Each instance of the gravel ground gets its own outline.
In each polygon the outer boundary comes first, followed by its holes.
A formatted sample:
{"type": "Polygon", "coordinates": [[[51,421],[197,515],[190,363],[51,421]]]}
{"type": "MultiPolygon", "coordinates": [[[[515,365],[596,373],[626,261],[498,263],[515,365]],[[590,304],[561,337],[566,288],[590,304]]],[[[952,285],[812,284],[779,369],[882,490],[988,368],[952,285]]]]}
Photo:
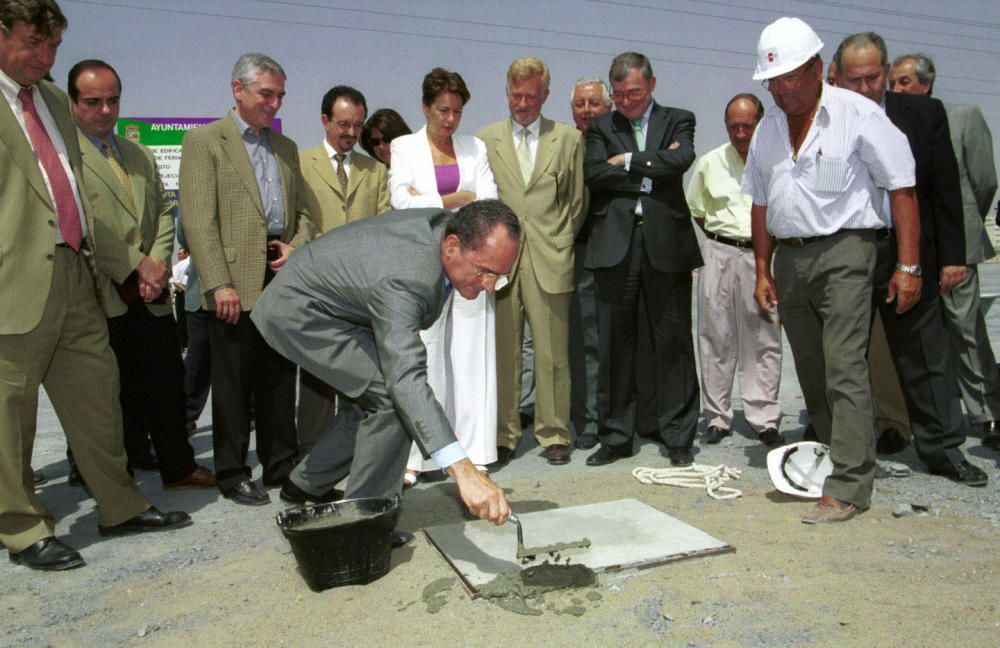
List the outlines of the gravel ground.
{"type": "MultiPolygon", "coordinates": [[[[215,491],[164,492],[155,473],[138,473],[141,488],[159,508],[190,511],[196,524],[175,532],[106,540],[97,536],[95,502],[67,484],[64,442],[49,403],[43,399],[34,462],[50,479],[38,492],[57,517],[57,534],[84,554],[88,566],[72,572],[45,574],[0,562],[0,646],[215,645],[510,645],[594,644],[716,646],[833,645],[996,645],[1000,632],[998,569],[1000,553],[1000,454],[981,447],[976,431],[964,446],[968,458],[991,476],[988,487],[972,490],[926,474],[911,448],[890,458],[913,469],[910,477],[878,479],[872,508],[849,523],[809,528],[797,519],[811,504],[776,493],[766,476],[764,449],[738,418],[735,436],[697,451],[697,463],[740,468],[743,497],[719,503],[701,491],[639,484],[629,473],[637,466],[668,467],[658,445],[644,441],[636,457],[596,469],[583,465],[587,452],[576,452],[569,466],[549,467],[528,437],[514,462],[494,474],[517,510],[526,512],[634,497],[734,545],[736,552],[623,574],[603,574],[595,591],[546,594],[539,616],[520,616],[487,601],[470,599],[457,583],[446,585],[454,574],[423,537],[393,554],[391,573],[368,586],[339,588],[316,595],[307,589],[273,517],[282,507],[274,489],[269,507],[240,507],[221,499],[215,491]],[[899,518],[893,515],[915,505],[927,511],[899,518]]],[[[422,483],[406,494],[400,526],[409,530],[461,520],[463,513],[450,482],[422,483]]],[[[782,390],[783,432],[796,441],[806,419],[790,354],[786,354],[782,390]]],[[[193,440],[200,462],[211,466],[211,423],[206,413],[193,440]]]]}

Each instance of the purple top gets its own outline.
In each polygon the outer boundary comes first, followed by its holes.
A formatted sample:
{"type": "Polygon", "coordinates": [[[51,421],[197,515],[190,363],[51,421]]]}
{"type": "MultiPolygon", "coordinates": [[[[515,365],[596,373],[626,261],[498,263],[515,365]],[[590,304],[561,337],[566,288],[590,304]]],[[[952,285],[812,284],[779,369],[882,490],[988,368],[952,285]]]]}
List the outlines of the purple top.
{"type": "Polygon", "coordinates": [[[443,196],[456,192],[459,186],[460,178],[459,168],[456,163],[451,165],[434,166],[435,172],[438,194],[443,196]]]}

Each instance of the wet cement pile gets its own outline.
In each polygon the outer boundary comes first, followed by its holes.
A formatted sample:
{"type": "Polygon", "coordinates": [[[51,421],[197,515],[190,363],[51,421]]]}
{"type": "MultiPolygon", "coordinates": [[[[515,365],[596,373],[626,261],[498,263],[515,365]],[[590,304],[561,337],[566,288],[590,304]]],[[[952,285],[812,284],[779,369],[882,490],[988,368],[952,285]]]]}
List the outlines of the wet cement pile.
{"type": "MultiPolygon", "coordinates": [[[[481,596],[494,601],[503,609],[520,614],[537,616],[543,614],[543,607],[559,613],[568,613],[578,616],[584,613],[583,599],[573,598],[568,606],[561,608],[555,605],[545,605],[544,594],[556,591],[594,588],[598,585],[596,573],[585,565],[554,564],[546,562],[540,565],[529,567],[518,572],[502,574],[480,588],[481,596]]],[[[599,601],[601,597],[597,591],[587,593],[586,597],[591,601],[599,601]]]]}
{"type": "Polygon", "coordinates": [[[516,557],[524,563],[534,560],[536,556],[546,554],[552,555],[557,563],[560,557],[559,554],[564,550],[581,548],[585,549],[591,547],[591,542],[587,537],[581,540],[573,542],[565,542],[539,547],[526,547],[519,546],[517,550],[516,557]]]}

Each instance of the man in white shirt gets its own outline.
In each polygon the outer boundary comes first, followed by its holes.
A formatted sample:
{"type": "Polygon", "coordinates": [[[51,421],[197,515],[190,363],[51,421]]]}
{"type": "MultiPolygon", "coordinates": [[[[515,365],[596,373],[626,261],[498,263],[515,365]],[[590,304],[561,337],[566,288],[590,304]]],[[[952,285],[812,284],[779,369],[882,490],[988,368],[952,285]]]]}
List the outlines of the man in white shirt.
{"type": "Polygon", "coordinates": [[[686,195],[692,216],[706,234],[702,254],[705,264],[698,277],[697,300],[698,343],[703,411],[707,427],[703,441],[714,445],[730,434],[734,415],[731,398],[734,379],[738,369],[744,417],[765,446],[778,446],[785,440],[778,430],[782,412],[778,398],[782,354],[780,325],[774,313],[760,310],[754,298],[755,279],[750,227],[751,197],[741,193],[740,186],[752,136],[764,112],[762,103],[754,94],[740,94],[729,100],[724,113],[729,142],[707,153],[696,161],[686,195]]]}
{"type": "Polygon", "coordinates": [[[898,248],[896,269],[888,283],[887,301],[896,301],[896,312],[906,312],[919,300],[921,289],[914,162],[906,137],[894,126],[878,105],[855,93],[823,84],[822,42],[807,24],[796,18],[781,18],[764,29],[758,43],[758,63],[754,78],[763,81],[778,106],[763,118],[751,144],[742,187],[754,198],[751,215],[757,279],[755,295],[763,310],[778,309],[792,350],[809,417],[820,441],[830,444],[833,471],[825,481],[821,500],[801,518],[806,523],[845,521],[869,506],[875,470],[874,422],[867,363],[876,234],[888,225],[881,217],[881,196],[888,191],[898,248]]]}

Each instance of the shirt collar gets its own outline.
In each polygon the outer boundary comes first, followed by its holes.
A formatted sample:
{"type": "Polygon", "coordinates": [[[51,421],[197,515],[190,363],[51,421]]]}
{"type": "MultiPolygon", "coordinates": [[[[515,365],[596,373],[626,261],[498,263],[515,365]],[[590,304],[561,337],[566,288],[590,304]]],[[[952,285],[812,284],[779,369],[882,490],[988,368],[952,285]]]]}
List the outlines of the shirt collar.
{"type": "MultiPolygon", "coordinates": [[[[18,94],[22,88],[22,86],[10,77],[0,68],[0,89],[5,97],[9,105],[16,105],[18,101],[18,94]]],[[[35,86],[29,87],[33,91],[35,86]]]]}
{"type": "Polygon", "coordinates": [[[102,145],[104,141],[108,141],[113,150],[115,150],[120,156],[120,150],[117,144],[114,140],[113,134],[110,134],[105,138],[93,136],[81,130],[80,132],[103,154],[102,145]]]}
{"type": "MultiPolygon", "coordinates": [[[[335,155],[339,154],[324,137],[323,144],[326,151],[328,159],[333,160],[335,155]]],[[[353,151],[349,151],[349,152],[345,154],[345,164],[350,165],[353,151]]]]}
{"type": "MultiPolygon", "coordinates": [[[[539,136],[540,130],[541,114],[537,119],[526,127],[528,130],[530,135],[536,138],[539,136]]],[[[515,135],[519,136],[523,128],[525,128],[511,118],[512,131],[515,135]]]]}
{"type": "Polygon", "coordinates": [[[239,116],[238,111],[234,108],[230,113],[236,125],[237,129],[241,136],[245,138],[248,137],[255,141],[268,139],[270,128],[261,129],[261,133],[259,137],[252,128],[239,116]]]}

